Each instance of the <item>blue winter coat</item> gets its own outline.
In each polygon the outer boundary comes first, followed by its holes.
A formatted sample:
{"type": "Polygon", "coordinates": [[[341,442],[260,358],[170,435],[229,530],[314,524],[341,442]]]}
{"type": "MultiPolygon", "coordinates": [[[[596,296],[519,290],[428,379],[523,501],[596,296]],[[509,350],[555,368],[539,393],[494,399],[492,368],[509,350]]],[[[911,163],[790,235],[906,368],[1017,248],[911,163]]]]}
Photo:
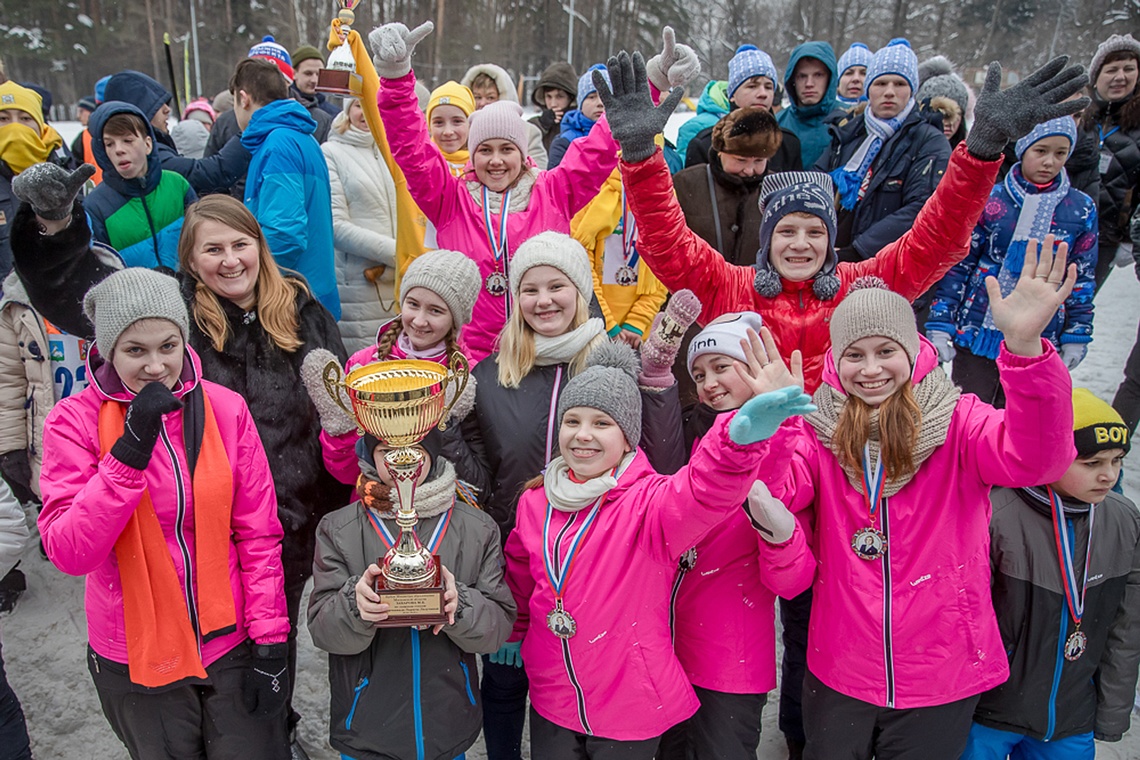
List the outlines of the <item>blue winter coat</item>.
{"type": "Polygon", "coordinates": [[[574,109],[565,113],[560,124],[560,134],[552,142],[548,153],[547,170],[552,169],[558,166],[563,158],[571,142],[587,135],[597,121],[588,119],[579,109],[574,109]]]}
{"type": "Polygon", "coordinates": [[[315,297],[339,320],[342,313],[336,284],[330,182],[325,158],[313,135],[317,124],[302,105],[290,98],[273,102],[254,111],[240,141],[252,155],[246,182],[244,202],[259,221],[270,249],[279,265],[299,273],[306,279],[315,297]]]}
{"type": "Polygon", "coordinates": [[[795,134],[800,139],[802,166],[810,167],[827,151],[831,143],[831,138],[825,121],[830,113],[840,106],[836,96],[838,81],[837,63],[835,53],[828,42],[810,41],[797,46],[793,51],[785,69],[784,84],[791,106],[780,111],[776,117],[779,125],[795,134]],[[797,101],[796,91],[793,85],[795,66],[802,58],[816,58],[828,68],[830,77],[823,99],[817,104],[810,106],[800,106],[797,101]]]}
{"type": "Polygon", "coordinates": [[[730,109],[730,104],[727,92],[727,82],[723,80],[715,80],[709,82],[704,89],[697,103],[696,114],[679,128],[676,146],[677,153],[682,156],[686,155],[689,142],[703,130],[715,125],[719,119],[728,113],[730,109]]]}
{"type": "MultiPolygon", "coordinates": [[[[951,269],[938,285],[925,329],[945,332],[951,335],[956,345],[969,349],[978,334],[989,306],[985,282],[987,276],[997,276],[1003,266],[1020,211],[1003,182],[999,182],[993,189],[972,235],[970,254],[951,269]]],[[[1056,346],[1068,343],[1088,343],[1092,341],[1094,277],[1098,254],[1098,220],[1096,206],[1090,197],[1077,189],[1071,189],[1055,210],[1050,230],[1058,242],[1069,245],[1068,261],[1077,266],[1077,280],[1074,289],[1042,335],[1056,346]]],[[[1022,179],[1019,164],[1011,170],[1011,175],[1028,194],[1037,194],[1042,190],[1022,179]]],[[[1058,177],[1046,190],[1054,189],[1060,181],[1058,177]]]]}

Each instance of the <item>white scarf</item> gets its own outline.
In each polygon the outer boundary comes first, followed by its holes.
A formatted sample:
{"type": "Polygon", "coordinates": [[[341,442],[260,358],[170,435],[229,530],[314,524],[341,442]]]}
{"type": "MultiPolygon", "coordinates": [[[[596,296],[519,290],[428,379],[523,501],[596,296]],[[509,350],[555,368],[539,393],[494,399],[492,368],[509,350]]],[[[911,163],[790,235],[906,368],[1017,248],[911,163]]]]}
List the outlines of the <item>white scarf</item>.
{"type": "Polygon", "coordinates": [[[870,167],[886,142],[890,140],[905,121],[915,106],[915,101],[912,96],[898,115],[888,120],[884,120],[874,116],[869,107],[863,112],[867,136],[846,164],[832,174],[835,179],[842,209],[852,210],[857,202],[862,191],[861,187],[870,167]]]}
{"type": "Polygon", "coordinates": [[[554,509],[563,512],[578,512],[591,506],[595,501],[617,485],[618,480],[635,457],[637,451],[632,451],[625,454],[615,470],[583,482],[576,482],[570,476],[570,469],[561,455],[550,462],[544,474],[544,488],[547,498],[554,509]]]}
{"type": "Polygon", "coordinates": [[[554,337],[535,335],[535,366],[548,366],[570,362],[596,337],[604,333],[605,323],[603,319],[597,318],[590,318],[578,328],[554,337]]]}

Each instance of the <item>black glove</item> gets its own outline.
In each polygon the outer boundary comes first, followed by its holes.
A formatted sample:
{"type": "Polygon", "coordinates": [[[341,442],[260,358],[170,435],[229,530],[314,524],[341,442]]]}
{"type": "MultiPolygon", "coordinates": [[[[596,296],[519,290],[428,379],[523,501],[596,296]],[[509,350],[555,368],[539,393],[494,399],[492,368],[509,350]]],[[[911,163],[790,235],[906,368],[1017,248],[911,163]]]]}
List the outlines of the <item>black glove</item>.
{"type": "Polygon", "coordinates": [[[95,167],[89,164],[83,164],[72,173],[52,163],[42,163],[31,166],[12,180],[12,190],[17,197],[31,206],[35,214],[43,219],[57,221],[65,219],[71,214],[76,197],[86,182],[95,172],[95,167]]]}
{"type": "Polygon", "coordinates": [[[997,160],[1008,142],[1013,142],[1031,131],[1037,124],[1082,110],[1091,102],[1088,97],[1062,102],[1088,84],[1089,78],[1083,66],[1077,65],[1065,67],[1069,56],[1058,56],[1016,84],[1003,91],[1000,89],[1002,72],[1000,63],[995,61],[989,65],[984,86],[975,106],[975,121],[966,139],[967,147],[972,155],[983,160],[997,160]]]}
{"type": "Polygon", "coordinates": [[[609,58],[606,65],[613,87],[607,84],[600,71],[591,72],[599,96],[604,103],[606,116],[612,133],[622,150],[622,159],[629,163],[636,163],[651,157],[656,149],[654,138],[662,132],[666,123],[683,96],[683,88],[677,87],[672,89],[667,99],[659,106],[654,105],[648,84],[645,63],[640,53],[636,52],[631,56],[623,50],[618,56],[609,58]]]}
{"type": "Polygon", "coordinates": [[[18,500],[22,503],[40,502],[32,487],[32,475],[30,461],[27,448],[23,448],[0,454],[0,474],[7,483],[18,500]]]}
{"type": "Polygon", "coordinates": [[[124,425],[124,432],[111,449],[110,454],[124,464],[142,471],[147,467],[161,429],[162,415],[180,409],[183,405],[163,383],[152,382],[145,385],[129,405],[124,425]]]}
{"type": "Polygon", "coordinates": [[[550,109],[543,109],[538,117],[535,121],[543,132],[549,132],[557,125],[558,121],[557,117],[554,111],[550,109]]]}
{"type": "Polygon", "coordinates": [[[244,707],[252,716],[260,718],[272,718],[280,714],[286,706],[289,690],[288,655],[288,643],[261,645],[254,644],[251,648],[252,662],[243,682],[242,699],[244,707]]]}

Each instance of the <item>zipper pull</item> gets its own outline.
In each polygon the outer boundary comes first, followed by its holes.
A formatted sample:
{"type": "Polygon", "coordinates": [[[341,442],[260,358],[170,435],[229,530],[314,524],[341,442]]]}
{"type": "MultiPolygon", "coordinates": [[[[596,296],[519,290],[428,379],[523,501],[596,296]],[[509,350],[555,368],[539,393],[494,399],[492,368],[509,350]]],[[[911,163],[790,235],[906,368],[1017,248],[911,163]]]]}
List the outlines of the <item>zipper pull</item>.
{"type": "Polygon", "coordinates": [[[93,652],[90,655],[94,669],[97,674],[100,673],[100,670],[97,653],[93,652]]]}

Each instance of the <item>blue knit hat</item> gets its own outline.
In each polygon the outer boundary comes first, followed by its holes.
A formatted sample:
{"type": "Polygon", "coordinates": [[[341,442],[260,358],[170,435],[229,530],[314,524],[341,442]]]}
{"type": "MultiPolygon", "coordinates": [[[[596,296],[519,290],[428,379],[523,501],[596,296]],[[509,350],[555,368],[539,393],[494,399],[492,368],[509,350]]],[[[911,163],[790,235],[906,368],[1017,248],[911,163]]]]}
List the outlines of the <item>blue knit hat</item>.
{"type": "Polygon", "coordinates": [[[107,75],[97,80],[95,87],[95,100],[97,106],[105,100],[104,92],[107,84],[111,78],[111,75],[107,75]]]}
{"type": "Polygon", "coordinates": [[[854,42],[840,58],[837,65],[837,70],[840,77],[850,68],[854,66],[862,66],[869,69],[873,58],[873,54],[866,45],[860,42],[854,42]]]}
{"type": "Polygon", "coordinates": [[[1051,136],[1064,136],[1070,141],[1069,154],[1071,156],[1077,140],[1077,128],[1075,120],[1070,116],[1063,116],[1040,123],[1015,143],[1015,152],[1019,161],[1022,157],[1023,153],[1036,142],[1051,136]]]}
{"type": "Polygon", "coordinates": [[[782,279],[769,260],[772,234],[779,220],[791,213],[800,212],[819,217],[825,224],[829,237],[828,253],[819,272],[814,276],[812,286],[814,294],[822,300],[829,300],[838,295],[840,284],[836,271],[838,261],[834,248],[837,224],[834,197],[834,183],[828,174],[816,171],[791,171],[770,174],[764,178],[759,195],[759,205],[762,215],[760,234],[761,247],[757,255],[755,268],[754,287],[760,295],[769,298],[775,298],[783,289],[782,279]]]}
{"type": "Polygon", "coordinates": [[[599,63],[592,66],[584,72],[578,80],[577,91],[577,102],[579,109],[588,96],[598,90],[594,85],[592,75],[592,71],[599,70],[604,81],[612,88],[612,86],[607,68],[604,64],[599,63]]]}
{"type": "Polygon", "coordinates": [[[895,38],[875,53],[868,67],[865,88],[869,88],[872,82],[880,76],[891,74],[899,76],[907,80],[913,95],[919,87],[918,60],[908,41],[903,38],[895,38]]]}
{"type": "Polygon", "coordinates": [[[777,70],[771,57],[765,52],[750,44],[740,45],[733,57],[729,62],[728,93],[730,100],[735,92],[744,82],[753,77],[762,76],[769,78],[775,87],[778,80],[777,70]]]}

